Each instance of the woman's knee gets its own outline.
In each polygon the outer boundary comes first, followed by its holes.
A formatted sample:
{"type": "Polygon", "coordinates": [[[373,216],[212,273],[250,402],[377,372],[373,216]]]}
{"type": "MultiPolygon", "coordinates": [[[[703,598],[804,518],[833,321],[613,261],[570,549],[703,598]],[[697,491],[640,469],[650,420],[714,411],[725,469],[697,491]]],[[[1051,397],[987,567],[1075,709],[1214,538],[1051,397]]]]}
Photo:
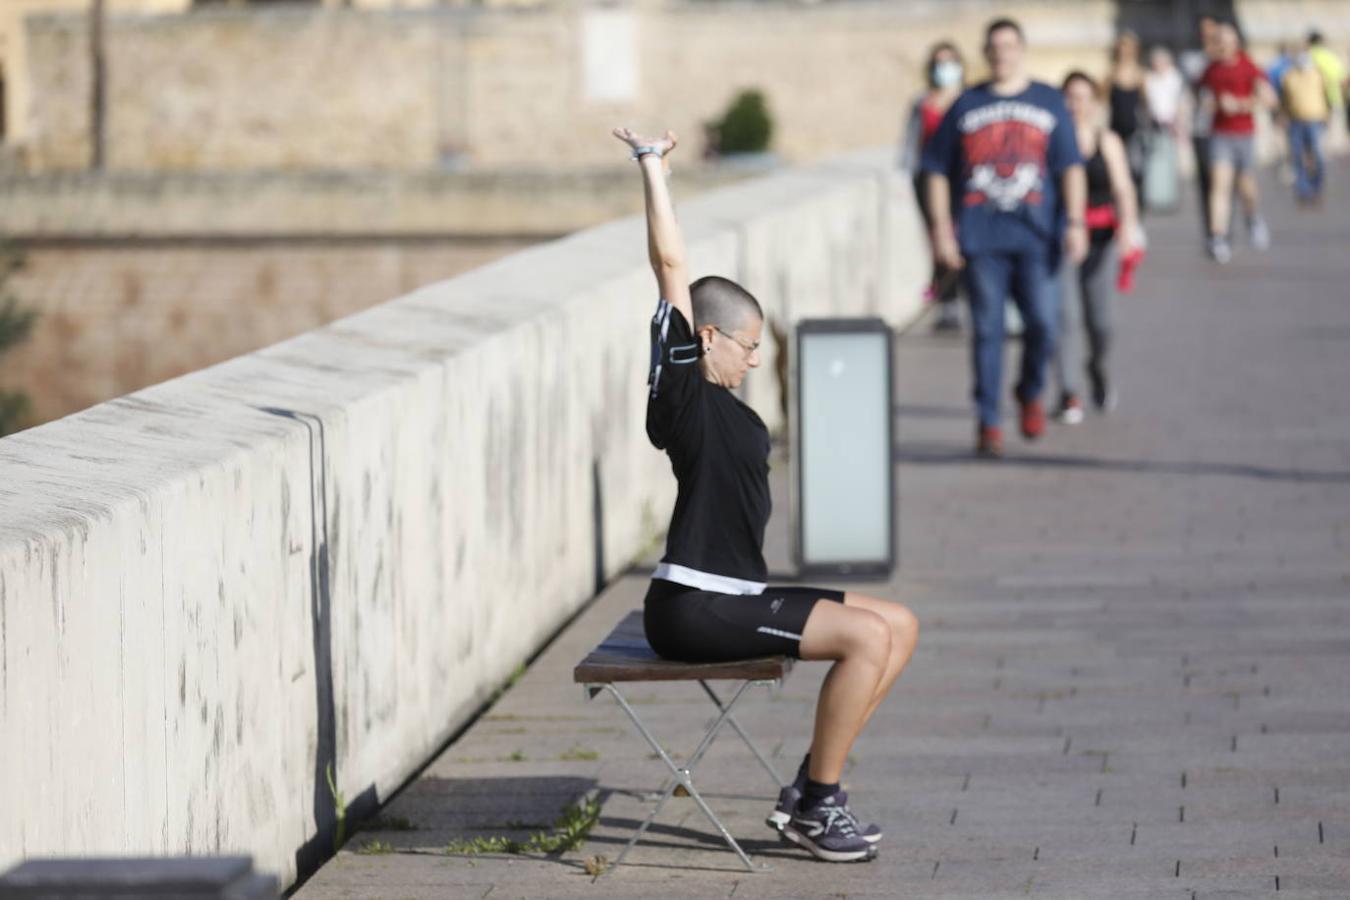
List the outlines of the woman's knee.
{"type": "Polygon", "coordinates": [[[918,618],[908,607],[898,604],[893,604],[894,609],[891,617],[891,621],[894,632],[894,643],[912,649],[917,642],[920,627],[918,618]]]}
{"type": "Polygon", "coordinates": [[[919,628],[919,621],[911,609],[899,603],[859,594],[849,593],[845,601],[851,605],[880,615],[887,624],[891,632],[892,649],[898,653],[907,645],[912,646],[917,639],[919,628]]]}
{"type": "Polygon", "coordinates": [[[863,658],[883,669],[887,667],[891,656],[893,632],[887,620],[881,615],[872,611],[859,609],[851,626],[850,646],[846,652],[854,656],[863,658]]]}

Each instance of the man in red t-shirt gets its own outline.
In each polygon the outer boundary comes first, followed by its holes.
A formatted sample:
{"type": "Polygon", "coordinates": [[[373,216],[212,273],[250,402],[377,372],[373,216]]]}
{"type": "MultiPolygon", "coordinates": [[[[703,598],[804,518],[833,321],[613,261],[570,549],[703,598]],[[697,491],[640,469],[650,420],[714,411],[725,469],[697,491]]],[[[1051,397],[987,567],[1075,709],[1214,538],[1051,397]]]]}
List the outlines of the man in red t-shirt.
{"type": "Polygon", "coordinates": [[[1243,52],[1236,26],[1223,22],[1218,30],[1218,55],[1200,79],[1206,113],[1214,117],[1209,149],[1211,180],[1209,199],[1210,227],[1209,253],[1217,262],[1226,263],[1231,257],[1228,235],[1232,191],[1235,179],[1243,205],[1251,241],[1258,250],[1269,247],[1269,229],[1258,212],[1259,193],[1255,175],[1254,132],[1254,111],[1260,107],[1275,108],[1277,99],[1265,75],[1243,52]]]}

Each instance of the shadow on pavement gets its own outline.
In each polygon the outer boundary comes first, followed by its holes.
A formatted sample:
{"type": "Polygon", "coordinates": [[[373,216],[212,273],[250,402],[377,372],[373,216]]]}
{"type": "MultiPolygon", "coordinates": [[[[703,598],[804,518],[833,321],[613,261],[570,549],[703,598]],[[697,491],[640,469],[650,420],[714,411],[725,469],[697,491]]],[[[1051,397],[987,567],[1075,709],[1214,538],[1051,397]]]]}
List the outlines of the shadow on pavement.
{"type": "Polygon", "coordinates": [[[1269,467],[1250,464],[1200,461],[1184,462],[1137,460],[1117,460],[1056,454],[1009,455],[997,460],[987,460],[976,457],[968,445],[944,443],[902,443],[897,448],[893,459],[900,463],[922,465],[1012,466],[1027,468],[1059,468],[1108,472],[1214,476],[1250,478],[1259,480],[1322,484],[1350,484],[1350,471],[1312,471],[1269,467]]]}
{"type": "Polygon", "coordinates": [[[453,841],[496,836],[519,838],[540,831],[550,830],[563,811],[598,785],[594,778],[555,776],[452,778],[424,775],[412,783],[388,805],[376,819],[362,828],[362,832],[390,839],[401,850],[416,847],[445,846],[453,841]]]}

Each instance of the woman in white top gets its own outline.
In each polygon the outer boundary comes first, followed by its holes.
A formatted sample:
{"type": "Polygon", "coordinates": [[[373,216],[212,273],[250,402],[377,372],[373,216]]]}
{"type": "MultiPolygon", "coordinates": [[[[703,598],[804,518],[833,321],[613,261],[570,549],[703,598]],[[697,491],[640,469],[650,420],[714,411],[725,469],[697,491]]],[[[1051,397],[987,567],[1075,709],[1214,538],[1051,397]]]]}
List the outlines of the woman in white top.
{"type": "Polygon", "coordinates": [[[1186,141],[1191,120],[1191,101],[1185,78],[1174,63],[1172,55],[1166,47],[1157,46],[1151,51],[1149,68],[1144,77],[1144,92],[1151,136],[1139,191],[1140,205],[1157,210],[1171,210],[1178,202],[1178,147],[1186,141]]]}
{"type": "Polygon", "coordinates": [[[1153,48],[1150,55],[1150,67],[1144,78],[1146,105],[1151,123],[1156,130],[1170,132],[1174,138],[1182,138],[1189,118],[1189,99],[1187,95],[1185,79],[1174,64],[1172,55],[1167,48],[1159,46],[1153,48]]]}

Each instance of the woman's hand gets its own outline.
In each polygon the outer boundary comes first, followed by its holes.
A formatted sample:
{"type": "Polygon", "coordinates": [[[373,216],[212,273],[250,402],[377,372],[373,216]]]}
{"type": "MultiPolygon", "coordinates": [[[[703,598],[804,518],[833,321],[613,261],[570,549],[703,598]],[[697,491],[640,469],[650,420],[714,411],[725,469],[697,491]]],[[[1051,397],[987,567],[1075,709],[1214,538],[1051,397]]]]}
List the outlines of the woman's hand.
{"type": "Polygon", "coordinates": [[[656,154],[644,154],[639,163],[643,184],[648,243],[648,256],[662,297],[679,311],[689,323],[694,323],[684,241],[675,213],[665,174],[669,171],[665,158],[676,145],[677,140],[673,132],[667,130],[662,137],[654,139],[637,134],[627,128],[614,128],[612,134],[635,151],[644,147],[653,148],[662,154],[656,165],[642,161],[656,154]]]}
{"type": "Polygon", "coordinates": [[[1115,240],[1119,257],[1123,259],[1127,258],[1140,248],[1137,232],[1136,228],[1123,226],[1116,228],[1115,240]]]}
{"type": "Polygon", "coordinates": [[[935,229],[931,237],[931,242],[935,257],[941,264],[952,270],[959,270],[964,268],[965,260],[961,254],[958,242],[951,228],[945,229],[935,229]]]}
{"type": "Polygon", "coordinates": [[[1083,221],[1069,223],[1065,228],[1064,237],[1064,246],[1067,257],[1073,265],[1080,265],[1086,257],[1089,250],[1088,233],[1083,221]]]}
{"type": "Polygon", "coordinates": [[[634,150],[643,147],[654,147],[659,149],[663,156],[669,154],[677,145],[676,135],[668,129],[661,138],[650,138],[639,135],[627,128],[619,127],[612,130],[613,135],[634,150]]]}

